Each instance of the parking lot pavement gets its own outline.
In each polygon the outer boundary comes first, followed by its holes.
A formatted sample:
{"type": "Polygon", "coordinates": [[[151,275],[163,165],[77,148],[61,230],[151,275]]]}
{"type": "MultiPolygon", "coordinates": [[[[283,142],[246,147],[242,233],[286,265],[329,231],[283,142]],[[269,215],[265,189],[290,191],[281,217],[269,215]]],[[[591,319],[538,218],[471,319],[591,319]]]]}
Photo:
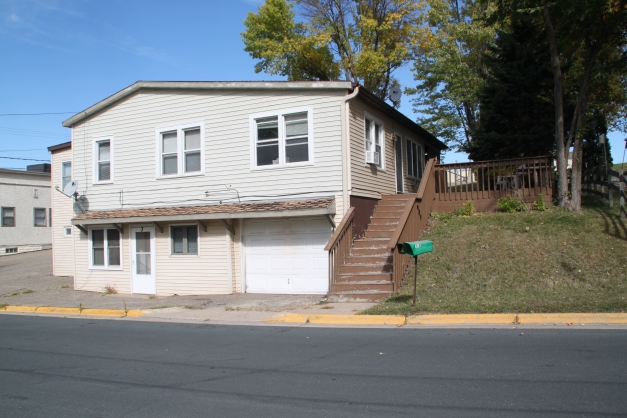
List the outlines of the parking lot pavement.
{"type": "Polygon", "coordinates": [[[154,309],[176,307],[194,310],[211,308],[232,311],[279,312],[316,306],[322,301],[322,296],[308,295],[271,295],[238,293],[230,295],[183,296],[155,296],[121,294],[107,295],[103,293],[80,291],[73,290],[73,277],[52,277],[52,251],[46,250],[0,257],[0,305],[20,305],[73,307],[115,309],[154,309]]]}

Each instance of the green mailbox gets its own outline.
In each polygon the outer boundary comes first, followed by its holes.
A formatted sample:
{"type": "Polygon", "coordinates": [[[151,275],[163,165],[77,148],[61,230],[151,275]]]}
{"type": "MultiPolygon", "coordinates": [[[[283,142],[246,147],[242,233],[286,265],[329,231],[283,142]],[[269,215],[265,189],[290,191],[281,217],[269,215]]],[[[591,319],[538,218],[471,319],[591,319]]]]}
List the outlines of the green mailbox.
{"type": "Polygon", "coordinates": [[[404,254],[414,257],[415,262],[414,271],[414,278],[413,301],[412,306],[415,307],[416,306],[417,284],[418,254],[419,255],[431,252],[433,251],[433,245],[432,241],[424,240],[420,241],[410,242],[406,242],[398,249],[404,254]]]}
{"type": "Polygon", "coordinates": [[[428,253],[433,251],[433,245],[432,241],[422,240],[423,241],[407,242],[403,243],[403,251],[406,255],[413,256],[417,256],[423,254],[428,253]]]}

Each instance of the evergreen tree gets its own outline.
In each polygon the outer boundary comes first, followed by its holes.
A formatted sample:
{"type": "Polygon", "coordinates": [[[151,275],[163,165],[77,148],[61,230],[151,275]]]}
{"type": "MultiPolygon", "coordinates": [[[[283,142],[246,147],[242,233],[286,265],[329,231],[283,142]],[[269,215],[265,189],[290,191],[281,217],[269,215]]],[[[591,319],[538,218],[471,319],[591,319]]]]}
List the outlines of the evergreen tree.
{"type": "Polygon", "coordinates": [[[480,93],[481,112],[478,127],[473,134],[473,141],[469,147],[469,157],[474,161],[550,155],[555,147],[553,138],[554,118],[554,110],[552,92],[553,82],[548,45],[545,34],[533,22],[531,17],[525,14],[515,13],[511,17],[508,30],[498,31],[495,45],[490,47],[484,59],[486,69],[485,82],[480,93]]]}

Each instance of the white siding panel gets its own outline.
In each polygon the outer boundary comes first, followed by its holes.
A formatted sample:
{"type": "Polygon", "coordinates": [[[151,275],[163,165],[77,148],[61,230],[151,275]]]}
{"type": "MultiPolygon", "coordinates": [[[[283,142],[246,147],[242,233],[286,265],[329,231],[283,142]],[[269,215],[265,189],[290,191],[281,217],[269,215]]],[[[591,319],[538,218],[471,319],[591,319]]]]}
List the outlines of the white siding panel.
{"type": "MultiPolygon", "coordinates": [[[[63,230],[68,226],[72,228],[72,235],[81,232],[70,224],[73,216],[73,199],[62,194],[52,189],[51,196],[52,218],[52,233],[53,275],[58,276],[74,276],[74,242],[72,237],[66,237],[63,230]]],[[[53,152],[51,158],[51,184],[53,189],[57,186],[62,189],[62,163],[68,161],[72,161],[72,150],[69,148],[62,150],[53,152]]]]}

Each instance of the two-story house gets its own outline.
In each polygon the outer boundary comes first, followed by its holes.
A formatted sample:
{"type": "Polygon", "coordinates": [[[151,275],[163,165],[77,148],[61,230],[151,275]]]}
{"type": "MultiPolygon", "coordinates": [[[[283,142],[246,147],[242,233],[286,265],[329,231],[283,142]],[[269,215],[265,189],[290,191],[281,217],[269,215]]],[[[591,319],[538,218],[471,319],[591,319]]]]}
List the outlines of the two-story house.
{"type": "Polygon", "coordinates": [[[362,232],[381,194],[416,193],[427,155],[434,158],[446,147],[435,137],[371,93],[348,82],[138,82],[118,92],[63,122],[71,131],[71,143],[52,147],[53,185],[60,187],[67,169],[78,186],[75,196],[54,195],[53,209],[55,237],[54,274],[73,275],[76,290],[102,291],[107,285],[122,293],[170,295],[246,292],[327,294],[329,287],[328,255],[323,248],[351,205],[362,232]]]}

